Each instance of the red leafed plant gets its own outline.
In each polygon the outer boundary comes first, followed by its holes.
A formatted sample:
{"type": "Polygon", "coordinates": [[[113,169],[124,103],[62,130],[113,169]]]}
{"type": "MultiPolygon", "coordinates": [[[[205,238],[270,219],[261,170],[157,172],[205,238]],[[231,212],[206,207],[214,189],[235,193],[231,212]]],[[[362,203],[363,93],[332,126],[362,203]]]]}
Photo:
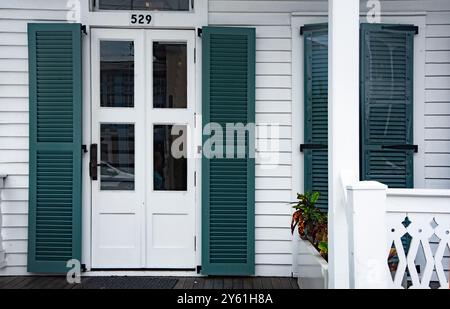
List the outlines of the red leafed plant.
{"type": "Polygon", "coordinates": [[[319,252],[326,260],[328,253],[328,231],[327,214],[323,212],[315,206],[320,196],[320,192],[308,193],[309,192],[302,194],[297,194],[297,202],[292,203],[295,210],[292,216],[291,229],[292,234],[297,226],[298,232],[301,238],[305,240],[309,240],[319,251],[319,252]]]}

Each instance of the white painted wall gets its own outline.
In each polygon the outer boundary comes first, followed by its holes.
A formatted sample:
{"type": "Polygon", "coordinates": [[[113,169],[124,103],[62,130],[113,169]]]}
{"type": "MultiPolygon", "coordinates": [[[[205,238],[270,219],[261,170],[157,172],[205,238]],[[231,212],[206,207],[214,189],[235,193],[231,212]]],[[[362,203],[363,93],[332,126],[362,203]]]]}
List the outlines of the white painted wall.
{"type": "MultiPolygon", "coordinates": [[[[294,174],[292,167],[293,157],[298,145],[293,146],[292,113],[292,55],[292,35],[291,22],[291,12],[324,12],[327,8],[327,0],[304,1],[264,0],[210,0],[208,17],[210,25],[244,26],[257,27],[256,99],[257,123],[272,122],[281,124],[280,144],[282,148],[280,154],[281,164],[273,169],[265,169],[258,161],[256,171],[256,275],[289,276],[292,271],[292,245],[289,227],[291,210],[287,203],[293,200],[292,192],[303,190],[291,185],[301,175],[294,174]]],[[[0,275],[25,273],[26,264],[27,239],[28,163],[28,76],[26,22],[48,22],[65,21],[67,12],[66,0],[11,0],[0,2],[0,174],[9,174],[2,202],[3,221],[2,232],[8,267],[0,271],[0,275]]],[[[416,0],[404,1],[382,1],[382,10],[402,12],[408,11],[427,12],[426,91],[425,124],[416,124],[418,130],[425,130],[426,146],[426,186],[432,188],[450,188],[450,0],[416,0]]]]}

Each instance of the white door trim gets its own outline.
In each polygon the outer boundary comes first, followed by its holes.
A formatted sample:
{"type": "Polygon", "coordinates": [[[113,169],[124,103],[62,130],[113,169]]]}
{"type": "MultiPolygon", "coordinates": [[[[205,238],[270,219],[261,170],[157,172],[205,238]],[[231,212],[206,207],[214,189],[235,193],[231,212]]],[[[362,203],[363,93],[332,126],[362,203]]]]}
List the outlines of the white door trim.
{"type": "MultiPolygon", "coordinates": [[[[147,60],[138,65],[138,53],[146,56],[141,59],[147,59],[149,51],[143,44],[149,44],[144,37],[150,37],[156,41],[188,41],[188,93],[192,118],[188,121],[192,129],[189,133],[192,147],[192,151],[197,148],[197,142],[202,139],[198,135],[201,131],[196,124],[200,121],[194,118],[194,113],[197,108],[198,75],[194,58],[194,50],[197,41],[194,30],[161,30],[154,29],[150,30],[108,29],[95,28],[91,30],[91,37],[89,58],[93,65],[99,65],[98,45],[99,39],[124,40],[134,39],[135,43],[135,76],[148,76],[140,79],[135,77],[135,108],[139,104],[145,108],[141,111],[142,126],[151,120],[145,119],[152,109],[149,105],[152,100],[152,87],[144,84],[151,84],[152,66],[152,62],[147,60]]],[[[200,240],[199,231],[200,204],[197,199],[199,186],[194,187],[194,173],[198,165],[198,159],[191,152],[190,161],[192,173],[189,173],[189,181],[193,187],[192,197],[193,201],[193,230],[192,247],[195,252],[190,266],[179,268],[194,269],[198,264],[200,253],[198,244],[200,240]],[[194,237],[196,237],[197,251],[194,247],[194,237]]],[[[91,224],[87,228],[84,223],[83,250],[87,247],[86,234],[89,229],[89,264],[86,265],[88,270],[92,268],[100,268],[93,255],[94,242],[92,225],[94,221],[94,214],[93,207],[89,207],[89,220],[91,224]]],[[[92,95],[89,99],[93,106],[99,106],[98,68],[91,67],[92,78],[91,83],[92,95]]],[[[179,121],[184,122],[183,117],[179,117],[181,110],[170,111],[166,109],[168,116],[164,116],[158,123],[173,123],[179,121]]],[[[107,122],[130,123],[122,119],[134,113],[121,108],[121,113],[107,118],[107,122]]],[[[146,249],[140,253],[140,268],[149,268],[154,266],[147,264],[146,249]]],[[[96,116],[97,111],[90,106],[88,110],[89,118],[101,120],[105,116],[100,113],[96,116]]],[[[140,239],[141,244],[146,244],[146,225],[142,224],[140,239]]],[[[92,135],[99,133],[92,127],[93,121],[88,120],[91,142],[96,140],[92,135]]],[[[152,143],[147,141],[148,145],[142,153],[143,157],[148,158],[152,143]]],[[[139,144],[138,128],[135,127],[135,145],[139,144]]],[[[149,127],[147,123],[144,129],[146,133],[142,139],[148,139],[149,127]]],[[[85,170],[88,171],[89,156],[85,156],[85,170]]],[[[84,206],[84,214],[83,223],[86,222],[86,206],[84,206]]],[[[89,204],[94,203],[94,195],[91,195],[89,204]]],[[[85,174],[91,190],[89,175],[85,174]]],[[[86,261],[86,251],[82,257],[86,261]]],[[[150,162],[146,162],[146,171],[150,162]]],[[[136,189],[139,181],[136,178],[136,189]]],[[[178,232],[174,226],[174,233],[178,232]]],[[[114,108],[106,108],[110,111],[114,108]]],[[[145,196],[141,199],[145,201],[145,196]]],[[[140,217],[145,218],[145,214],[140,217]]]]}

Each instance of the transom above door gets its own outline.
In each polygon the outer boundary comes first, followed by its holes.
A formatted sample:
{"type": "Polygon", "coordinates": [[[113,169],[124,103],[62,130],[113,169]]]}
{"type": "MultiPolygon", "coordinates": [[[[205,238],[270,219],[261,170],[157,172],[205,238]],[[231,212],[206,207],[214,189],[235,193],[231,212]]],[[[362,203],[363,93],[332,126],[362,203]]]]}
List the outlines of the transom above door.
{"type": "Polygon", "coordinates": [[[92,179],[92,268],[195,268],[195,186],[194,182],[195,162],[193,158],[186,155],[194,149],[195,86],[194,57],[195,32],[187,30],[142,30],[120,29],[93,29],[91,38],[92,88],[92,143],[97,146],[97,162],[91,162],[98,174],[97,180],[92,179]]]}

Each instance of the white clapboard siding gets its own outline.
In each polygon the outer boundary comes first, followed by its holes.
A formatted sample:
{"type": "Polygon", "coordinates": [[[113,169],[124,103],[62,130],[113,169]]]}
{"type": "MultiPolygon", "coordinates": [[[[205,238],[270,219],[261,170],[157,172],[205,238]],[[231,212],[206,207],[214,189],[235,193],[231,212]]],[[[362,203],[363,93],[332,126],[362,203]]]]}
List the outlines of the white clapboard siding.
{"type": "Polygon", "coordinates": [[[426,149],[425,162],[425,176],[426,178],[425,185],[430,188],[450,188],[450,76],[450,10],[445,12],[429,12],[427,16],[426,71],[426,89],[425,118],[425,145],[426,149]]]}
{"type": "Polygon", "coordinates": [[[28,201],[28,101],[28,61],[27,38],[27,22],[65,22],[68,8],[66,7],[69,2],[64,0],[11,0],[9,1],[0,1],[0,174],[9,174],[2,193],[1,211],[3,215],[1,231],[6,255],[7,266],[0,270],[0,275],[11,275],[26,274],[27,249],[28,201]]]}
{"type": "MultiPolygon", "coordinates": [[[[292,188],[292,155],[293,150],[292,114],[292,68],[291,63],[293,58],[291,36],[296,29],[291,29],[291,12],[323,12],[327,10],[327,0],[209,0],[209,25],[256,27],[257,40],[256,65],[256,117],[258,129],[264,128],[263,124],[279,125],[277,137],[265,130],[258,131],[256,167],[256,274],[263,276],[290,276],[292,272],[292,245],[289,227],[290,223],[292,189],[302,192],[302,188],[292,188]],[[275,141],[279,148],[273,150],[269,145],[275,141]]],[[[28,57],[26,36],[27,22],[64,22],[67,17],[67,0],[12,0],[0,2],[0,172],[9,174],[1,208],[4,214],[2,235],[6,241],[8,266],[0,271],[0,275],[9,274],[26,274],[28,159],[28,57]]],[[[426,186],[432,188],[450,188],[450,84],[450,0],[391,0],[382,2],[382,11],[387,12],[427,12],[425,114],[424,129],[418,124],[417,130],[425,130],[425,142],[426,186]]],[[[312,13],[311,20],[317,19],[312,13]]]]}

